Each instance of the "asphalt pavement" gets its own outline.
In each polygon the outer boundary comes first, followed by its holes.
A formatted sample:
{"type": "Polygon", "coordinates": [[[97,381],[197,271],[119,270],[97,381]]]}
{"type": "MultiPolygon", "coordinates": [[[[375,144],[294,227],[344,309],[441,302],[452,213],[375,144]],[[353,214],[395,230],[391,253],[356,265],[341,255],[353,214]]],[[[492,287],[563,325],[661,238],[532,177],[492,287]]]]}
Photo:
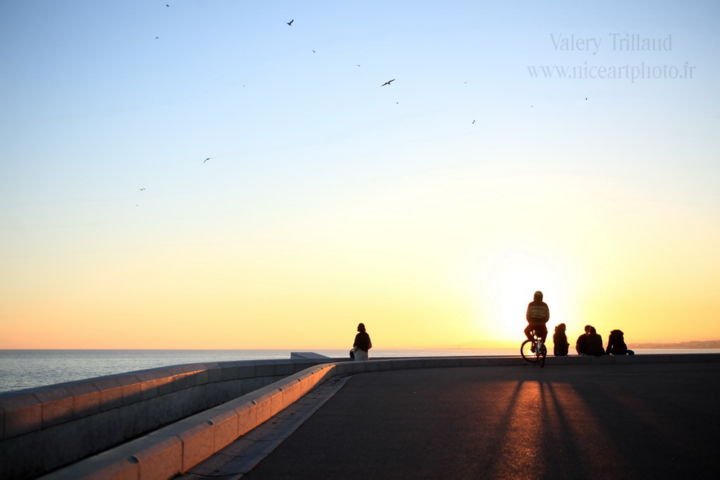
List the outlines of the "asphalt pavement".
{"type": "Polygon", "coordinates": [[[255,480],[292,479],[537,479],[541,478],[564,479],[692,479],[717,478],[720,466],[720,362],[681,363],[551,366],[541,369],[531,365],[500,367],[449,368],[390,371],[355,375],[337,393],[243,478],[255,480]]]}

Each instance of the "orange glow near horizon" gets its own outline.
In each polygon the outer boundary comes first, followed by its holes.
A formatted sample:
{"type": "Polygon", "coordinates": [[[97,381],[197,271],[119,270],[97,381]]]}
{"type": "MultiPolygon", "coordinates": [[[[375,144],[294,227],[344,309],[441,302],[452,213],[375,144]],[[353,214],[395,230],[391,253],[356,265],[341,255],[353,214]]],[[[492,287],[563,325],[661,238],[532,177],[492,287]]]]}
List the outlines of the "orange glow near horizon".
{"type": "Polygon", "coordinates": [[[3,284],[0,316],[3,326],[0,348],[138,348],[343,349],[351,343],[357,322],[365,322],[377,349],[411,348],[515,347],[522,338],[525,308],[536,288],[543,291],[551,312],[550,331],[556,323],[566,322],[571,345],[586,323],[593,324],[604,337],[613,327],[625,330],[627,342],[711,339],[720,337],[717,321],[720,311],[713,294],[720,265],[718,227],[699,224],[688,212],[677,212],[673,230],[665,230],[666,218],[648,209],[622,219],[622,198],[604,206],[596,182],[586,182],[587,195],[546,179],[542,204],[532,204],[525,179],[511,179],[480,189],[466,180],[423,178],[384,190],[376,188],[360,210],[355,196],[338,203],[333,211],[282,224],[244,237],[230,229],[217,239],[197,234],[186,245],[146,246],[138,252],[106,248],[88,262],[73,265],[49,252],[39,252],[35,263],[14,271],[16,281],[3,284]],[[422,193],[431,185],[447,195],[424,199],[422,193]],[[684,231],[703,231],[690,239],[684,231]],[[562,200],[571,194],[573,203],[562,200]],[[400,215],[415,210],[418,215],[400,215]]]}

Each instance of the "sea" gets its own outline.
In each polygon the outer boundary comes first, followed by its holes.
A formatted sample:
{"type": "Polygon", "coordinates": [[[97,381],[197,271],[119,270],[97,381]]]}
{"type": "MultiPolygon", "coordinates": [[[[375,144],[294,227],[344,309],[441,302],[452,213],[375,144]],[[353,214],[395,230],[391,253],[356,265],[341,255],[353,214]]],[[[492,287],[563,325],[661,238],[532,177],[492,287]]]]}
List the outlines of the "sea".
{"type": "MultiPolygon", "coordinates": [[[[273,359],[289,359],[292,350],[0,350],[0,393],[121,373],[166,366],[195,363],[273,359]]],[[[519,354],[518,349],[433,349],[411,350],[389,350],[373,349],[371,353],[372,358],[391,357],[465,356],[514,356],[519,354]]],[[[636,349],[636,354],[720,353],[720,349],[636,349]]],[[[311,350],[332,358],[343,358],[348,356],[348,350],[311,350]]]]}

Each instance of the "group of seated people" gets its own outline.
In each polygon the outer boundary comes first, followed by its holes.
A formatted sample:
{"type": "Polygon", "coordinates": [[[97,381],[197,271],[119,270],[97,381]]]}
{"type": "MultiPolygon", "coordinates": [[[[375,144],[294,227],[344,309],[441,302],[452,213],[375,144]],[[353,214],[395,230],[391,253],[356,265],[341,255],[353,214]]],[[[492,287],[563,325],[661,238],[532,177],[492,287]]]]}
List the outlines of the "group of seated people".
{"type": "MultiPolygon", "coordinates": [[[[611,331],[608,340],[607,348],[604,348],[602,339],[594,327],[590,325],[586,325],[583,334],[579,336],[576,342],[576,350],[579,355],[601,356],[606,354],[619,355],[634,355],[634,351],[628,349],[624,339],[624,333],[620,330],[616,329],[611,331]]],[[[555,327],[555,332],[553,336],[554,350],[554,356],[564,356],[568,355],[569,344],[565,333],[566,325],[562,323],[555,327]]]]}

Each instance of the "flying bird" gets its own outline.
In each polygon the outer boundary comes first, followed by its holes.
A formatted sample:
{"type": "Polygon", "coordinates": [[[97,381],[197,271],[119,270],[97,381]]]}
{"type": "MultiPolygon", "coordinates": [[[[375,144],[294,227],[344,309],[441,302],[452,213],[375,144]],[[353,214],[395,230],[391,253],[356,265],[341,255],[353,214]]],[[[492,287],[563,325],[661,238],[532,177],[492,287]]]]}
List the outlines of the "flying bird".
{"type": "Polygon", "coordinates": [[[146,187],[143,187],[139,188],[139,191],[145,191],[146,189],[146,187]]]}
{"type": "Polygon", "coordinates": [[[203,164],[204,164],[213,158],[214,157],[207,157],[203,160],[203,164]]]}
{"type": "Polygon", "coordinates": [[[388,81],[387,81],[380,85],[382,86],[380,87],[385,86],[390,86],[395,80],[396,79],[392,79],[388,81]]]}
{"type": "Polygon", "coordinates": [[[476,120],[473,120],[472,123],[473,126],[476,122],[476,120]]]}
{"type": "Polygon", "coordinates": [[[288,22],[286,22],[288,26],[292,26],[292,25],[294,21],[294,19],[292,19],[288,22]]]}
{"type": "Polygon", "coordinates": [[[159,36],[155,36],[155,40],[158,40],[160,37],[159,36]]]}
{"type": "Polygon", "coordinates": [[[313,48],[312,53],[316,53],[316,49],[315,51],[313,48]]]}

